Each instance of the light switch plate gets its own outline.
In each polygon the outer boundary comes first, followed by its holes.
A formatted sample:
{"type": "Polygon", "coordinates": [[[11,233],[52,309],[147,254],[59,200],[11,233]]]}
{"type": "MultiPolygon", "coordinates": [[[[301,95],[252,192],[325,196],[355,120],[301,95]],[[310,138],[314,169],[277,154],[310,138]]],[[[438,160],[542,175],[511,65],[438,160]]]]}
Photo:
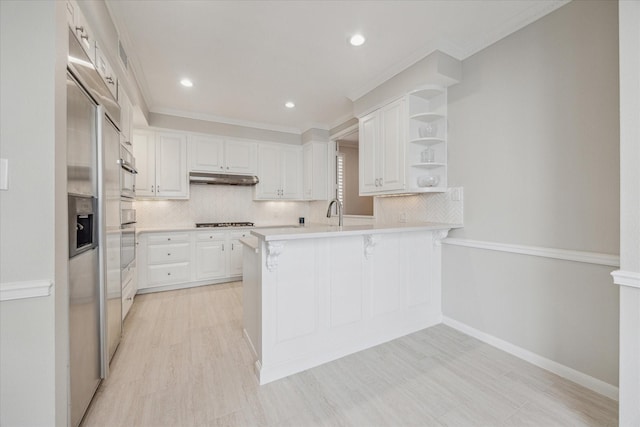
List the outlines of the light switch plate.
{"type": "Polygon", "coordinates": [[[0,159],[0,190],[8,190],[8,159],[0,159]]]}

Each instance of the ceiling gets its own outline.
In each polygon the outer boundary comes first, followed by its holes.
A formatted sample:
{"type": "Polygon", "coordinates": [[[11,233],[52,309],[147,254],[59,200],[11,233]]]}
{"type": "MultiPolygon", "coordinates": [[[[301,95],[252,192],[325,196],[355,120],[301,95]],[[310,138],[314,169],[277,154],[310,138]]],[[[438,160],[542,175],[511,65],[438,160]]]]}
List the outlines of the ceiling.
{"type": "Polygon", "coordinates": [[[566,3],[564,0],[520,1],[505,0],[383,1],[197,1],[107,0],[149,110],[154,112],[297,133],[313,128],[329,129],[352,117],[352,101],[437,49],[461,60],[467,57],[566,3]],[[347,39],[358,31],[366,37],[366,43],[359,47],[350,46],[347,39]],[[185,76],[194,82],[193,88],[185,88],[178,83],[185,76]],[[284,108],[285,101],[292,101],[297,105],[292,109],[284,108]]]}

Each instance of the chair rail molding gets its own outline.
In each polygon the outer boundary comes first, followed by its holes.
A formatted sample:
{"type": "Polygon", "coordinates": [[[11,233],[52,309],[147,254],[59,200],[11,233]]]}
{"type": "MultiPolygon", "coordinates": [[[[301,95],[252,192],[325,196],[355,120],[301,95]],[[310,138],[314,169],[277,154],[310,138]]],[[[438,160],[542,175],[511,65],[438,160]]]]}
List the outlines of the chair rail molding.
{"type": "Polygon", "coordinates": [[[46,280],[28,280],[30,281],[8,282],[0,283],[0,301],[5,301],[23,299],[41,297],[50,296],[53,282],[46,280]]]}
{"type": "Polygon", "coordinates": [[[636,272],[627,271],[621,270],[616,270],[611,273],[614,279],[614,283],[618,285],[632,287],[640,289],[640,273],[636,272]]]}
{"type": "Polygon", "coordinates": [[[620,263],[620,259],[618,255],[602,253],[561,249],[553,248],[501,243],[458,238],[446,238],[441,242],[450,245],[505,252],[563,260],[608,266],[619,267],[620,263]]]}

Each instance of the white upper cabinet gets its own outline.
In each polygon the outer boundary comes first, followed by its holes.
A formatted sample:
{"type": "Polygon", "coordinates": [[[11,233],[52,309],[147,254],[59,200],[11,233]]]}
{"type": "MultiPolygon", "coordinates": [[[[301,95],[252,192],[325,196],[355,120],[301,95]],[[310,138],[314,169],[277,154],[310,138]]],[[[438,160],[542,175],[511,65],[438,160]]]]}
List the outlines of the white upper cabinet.
{"type": "Polygon", "coordinates": [[[447,190],[447,95],[446,88],[435,86],[424,86],[391,103],[359,119],[360,144],[359,165],[360,194],[365,195],[431,192],[442,192],[447,190]]]}
{"type": "Polygon", "coordinates": [[[384,194],[404,189],[405,180],[405,161],[404,146],[405,124],[404,99],[400,99],[385,106],[364,117],[360,121],[359,131],[361,140],[360,147],[359,169],[360,173],[360,194],[384,194]]]}
{"type": "Polygon", "coordinates": [[[260,181],[256,186],[255,197],[256,200],[272,200],[293,199],[298,200],[302,199],[302,177],[301,173],[302,155],[301,147],[282,144],[260,144],[258,150],[258,177],[260,181]]]}
{"type": "Polygon", "coordinates": [[[219,137],[199,135],[190,135],[188,145],[190,171],[207,172],[221,172],[224,168],[224,140],[219,137]]]}
{"type": "Polygon", "coordinates": [[[121,112],[120,116],[121,134],[125,142],[130,142],[132,138],[131,131],[133,130],[131,129],[133,118],[133,107],[130,100],[125,91],[120,90],[119,97],[120,112],[121,112]]]}
{"type": "Polygon", "coordinates": [[[118,100],[118,80],[105,54],[96,41],[95,46],[95,61],[96,69],[103,80],[106,84],[107,87],[115,99],[118,100]]]}
{"type": "Polygon", "coordinates": [[[256,142],[231,139],[226,139],[218,136],[202,135],[189,135],[189,159],[190,171],[199,172],[213,172],[252,175],[256,173],[257,153],[256,142]]]}
{"type": "Polygon", "coordinates": [[[327,200],[328,196],[328,147],[326,143],[310,142],[303,145],[303,200],[327,200]]]}
{"type": "Polygon", "coordinates": [[[187,148],[186,135],[178,133],[145,131],[134,131],[133,149],[138,173],[136,177],[136,198],[157,198],[180,199],[188,198],[189,194],[187,167],[187,148]]]}

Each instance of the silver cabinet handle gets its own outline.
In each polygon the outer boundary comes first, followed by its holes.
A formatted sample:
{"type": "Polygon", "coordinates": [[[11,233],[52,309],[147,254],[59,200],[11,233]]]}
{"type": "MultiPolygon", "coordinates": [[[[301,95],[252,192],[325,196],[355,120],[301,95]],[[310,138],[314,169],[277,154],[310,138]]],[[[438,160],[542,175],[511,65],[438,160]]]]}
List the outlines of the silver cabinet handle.
{"type": "Polygon", "coordinates": [[[171,272],[168,272],[167,275],[170,276],[171,274],[171,272]]]}
{"type": "Polygon", "coordinates": [[[226,250],[224,248],[224,244],[222,244],[222,251],[226,250]]]}
{"type": "Polygon", "coordinates": [[[170,253],[166,254],[169,256],[172,254],[170,253]]]}
{"type": "Polygon", "coordinates": [[[232,242],[231,248],[232,252],[234,249],[234,245],[232,242]]]}
{"type": "Polygon", "coordinates": [[[168,241],[172,241],[171,240],[170,236],[169,238],[167,238],[168,241]]]}

